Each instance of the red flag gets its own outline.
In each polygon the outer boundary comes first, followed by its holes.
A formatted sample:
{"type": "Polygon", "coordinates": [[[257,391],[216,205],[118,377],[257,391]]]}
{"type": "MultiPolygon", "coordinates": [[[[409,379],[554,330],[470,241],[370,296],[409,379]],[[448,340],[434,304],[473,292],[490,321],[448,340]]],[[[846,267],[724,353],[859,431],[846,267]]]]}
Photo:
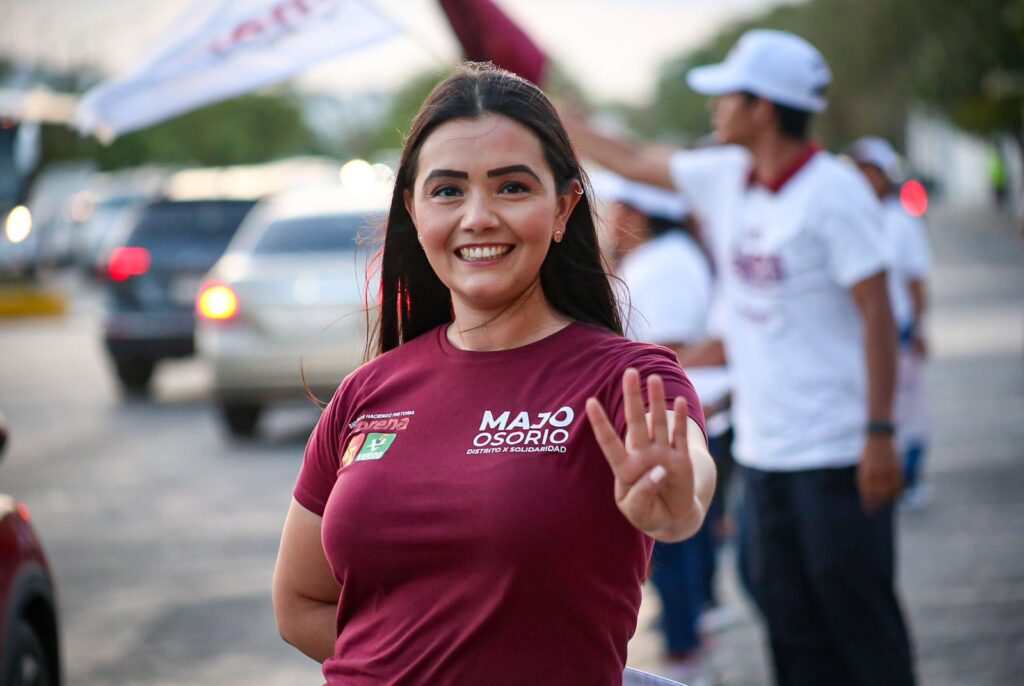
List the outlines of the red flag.
{"type": "Polygon", "coordinates": [[[491,61],[496,65],[521,76],[541,86],[547,67],[547,57],[523,30],[517,25],[490,0],[440,0],[440,4],[449,20],[467,59],[474,61],[491,61]]]}

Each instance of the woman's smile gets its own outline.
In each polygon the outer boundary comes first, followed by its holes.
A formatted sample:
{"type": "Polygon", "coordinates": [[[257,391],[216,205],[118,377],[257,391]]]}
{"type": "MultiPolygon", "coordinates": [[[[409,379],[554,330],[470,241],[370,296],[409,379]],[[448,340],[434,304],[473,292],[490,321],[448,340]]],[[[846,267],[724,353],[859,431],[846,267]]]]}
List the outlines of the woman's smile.
{"type": "Polygon", "coordinates": [[[508,244],[474,244],[459,247],[455,251],[456,256],[464,262],[472,264],[475,266],[487,266],[499,262],[513,251],[515,246],[508,244]]]}

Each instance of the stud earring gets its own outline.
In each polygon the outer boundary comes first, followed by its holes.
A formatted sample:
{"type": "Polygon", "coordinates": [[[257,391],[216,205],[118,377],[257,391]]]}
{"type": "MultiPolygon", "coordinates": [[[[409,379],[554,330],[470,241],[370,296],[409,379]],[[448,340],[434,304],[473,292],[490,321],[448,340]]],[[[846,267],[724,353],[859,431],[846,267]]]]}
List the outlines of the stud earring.
{"type": "Polygon", "coordinates": [[[553,239],[555,243],[561,243],[563,235],[563,232],[559,230],[554,233],[553,239]]]}

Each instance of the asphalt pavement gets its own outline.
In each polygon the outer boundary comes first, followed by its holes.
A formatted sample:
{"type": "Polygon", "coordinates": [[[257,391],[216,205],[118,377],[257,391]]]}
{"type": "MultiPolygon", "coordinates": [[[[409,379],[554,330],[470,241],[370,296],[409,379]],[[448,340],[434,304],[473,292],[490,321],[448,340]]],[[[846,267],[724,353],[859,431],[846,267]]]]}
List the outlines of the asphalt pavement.
{"type": "MultiPolygon", "coordinates": [[[[67,683],[73,686],[255,684],[277,686],[320,683],[318,667],[284,644],[275,632],[270,601],[270,583],[281,525],[306,438],[316,416],[313,408],[297,405],[270,414],[267,435],[258,442],[238,443],[226,439],[207,398],[209,372],[199,361],[174,362],[158,370],[153,399],[127,402],[118,393],[100,343],[98,293],[76,280],[64,280],[69,296],[64,316],[0,319],[0,406],[11,424],[12,442],[0,468],[0,489],[28,502],[59,583],[67,683]]],[[[1024,263],[1021,240],[1009,220],[992,211],[937,209],[929,219],[937,266],[933,281],[931,393],[935,420],[935,443],[926,470],[935,498],[928,509],[900,514],[900,584],[916,645],[921,683],[927,686],[982,686],[1019,683],[1024,670],[1024,339],[1024,263]]],[[[764,686],[770,683],[762,635],[736,585],[732,551],[726,549],[722,565],[723,594],[738,614],[738,623],[714,639],[723,685],[764,686]]],[[[629,664],[657,672],[661,640],[653,624],[658,611],[656,596],[646,593],[629,664]]]]}
{"type": "Polygon", "coordinates": [[[120,396],[101,343],[99,293],[78,279],[60,279],[71,297],[64,317],[0,319],[0,404],[11,427],[10,447],[0,466],[0,489],[27,502],[58,582],[66,682],[69,686],[211,686],[215,684],[320,685],[320,667],[284,643],[276,634],[269,587],[282,525],[305,442],[318,414],[312,406],[297,405],[273,411],[265,438],[258,442],[238,443],[227,440],[208,397],[210,371],[196,360],[171,362],[158,368],[151,400],[126,400],[120,396]]]}

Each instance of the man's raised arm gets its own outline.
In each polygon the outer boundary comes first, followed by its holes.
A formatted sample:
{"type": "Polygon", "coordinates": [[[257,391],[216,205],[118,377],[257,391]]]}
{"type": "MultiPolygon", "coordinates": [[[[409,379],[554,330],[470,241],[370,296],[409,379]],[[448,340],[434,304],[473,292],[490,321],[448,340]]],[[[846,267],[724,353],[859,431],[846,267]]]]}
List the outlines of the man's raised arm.
{"type": "Polygon", "coordinates": [[[573,143],[580,155],[590,159],[612,172],[632,180],[668,189],[676,190],[670,172],[670,159],[676,150],[670,147],[642,144],[608,136],[597,131],[583,115],[564,108],[559,111],[563,122],[570,134],[573,143]]]}

